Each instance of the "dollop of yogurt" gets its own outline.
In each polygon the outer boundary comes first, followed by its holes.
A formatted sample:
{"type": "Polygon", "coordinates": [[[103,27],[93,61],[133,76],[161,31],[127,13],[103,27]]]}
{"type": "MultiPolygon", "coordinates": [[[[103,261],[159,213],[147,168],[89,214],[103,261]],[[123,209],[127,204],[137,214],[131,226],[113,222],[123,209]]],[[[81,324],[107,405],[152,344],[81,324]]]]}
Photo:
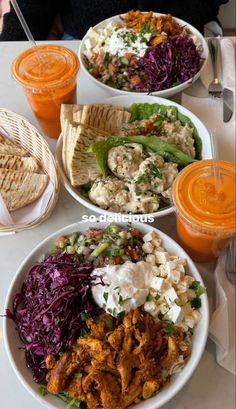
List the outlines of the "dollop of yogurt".
{"type": "Polygon", "coordinates": [[[134,263],[128,261],[121,265],[109,265],[102,268],[98,268],[94,269],[91,275],[98,277],[95,281],[96,285],[92,286],[92,294],[95,301],[101,308],[105,309],[107,313],[116,316],[123,311],[127,313],[135,309],[144,304],[149,294],[149,292],[153,278],[157,275],[158,268],[147,262],[141,261],[134,263]],[[105,285],[97,284],[101,282],[100,276],[104,284],[105,285]]]}
{"type": "Polygon", "coordinates": [[[139,57],[143,57],[148,47],[147,43],[151,37],[151,33],[146,33],[144,34],[135,32],[126,28],[121,28],[114,31],[110,38],[108,46],[108,52],[112,55],[116,55],[120,57],[124,56],[127,53],[133,53],[139,57]]]}

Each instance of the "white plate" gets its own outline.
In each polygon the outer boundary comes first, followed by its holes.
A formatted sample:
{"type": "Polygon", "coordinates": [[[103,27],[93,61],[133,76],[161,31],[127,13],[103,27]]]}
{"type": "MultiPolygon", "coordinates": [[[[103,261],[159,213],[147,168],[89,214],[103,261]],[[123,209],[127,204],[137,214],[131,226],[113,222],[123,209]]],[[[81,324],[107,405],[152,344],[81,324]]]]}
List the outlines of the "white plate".
{"type": "MultiPolygon", "coordinates": [[[[209,52],[207,44],[205,39],[199,31],[194,27],[183,20],[174,17],[175,21],[181,25],[187,27],[193,35],[200,39],[203,48],[201,56],[204,60],[202,65],[200,69],[194,77],[174,87],[159,91],[153,92],[150,94],[162,97],[169,97],[183,91],[186,88],[197,80],[201,74],[205,66],[208,56],[209,52]]],[[[112,95],[122,95],[133,94],[133,92],[116,89],[104,84],[95,78],[90,74],[85,66],[83,61],[83,57],[84,43],[87,38],[87,32],[81,42],[79,50],[79,55],[80,63],[81,67],[91,81],[92,81],[105,90],[107,90],[112,95]]],[[[92,28],[95,30],[105,27],[109,22],[114,21],[121,22],[118,15],[107,19],[99,23],[92,28]]],[[[148,94],[147,92],[135,92],[135,95],[143,95],[148,94]]],[[[160,16],[164,14],[158,13],[152,13],[156,16],[160,16]]]]}
{"type": "MultiPolygon", "coordinates": [[[[149,103],[158,103],[164,105],[172,105],[178,108],[179,112],[189,117],[193,123],[195,125],[202,140],[202,159],[212,159],[212,150],[211,146],[210,135],[207,129],[199,119],[190,111],[178,104],[172,101],[158,97],[155,97],[143,95],[126,95],[124,96],[118,96],[109,98],[102,101],[100,103],[111,104],[115,106],[119,106],[128,107],[135,102],[140,103],[148,102],[149,103]]],[[[92,211],[92,212],[114,216],[115,213],[101,208],[92,203],[89,199],[86,198],[80,193],[78,188],[72,186],[64,171],[62,161],[62,136],[61,134],[57,142],[56,153],[56,159],[59,170],[60,176],[63,184],[67,191],[80,203],[84,206],[92,211]]],[[[173,211],[173,206],[153,213],[149,213],[148,216],[156,218],[167,215],[173,211]]]]}
{"type": "MultiPolygon", "coordinates": [[[[202,318],[194,330],[192,353],[190,358],[181,372],[173,377],[170,383],[163,388],[157,395],[136,405],[133,405],[129,408],[138,409],[155,409],[159,408],[172,398],[182,388],[192,375],[198,364],[204,351],[208,333],[209,315],[207,294],[203,294],[201,298],[202,302],[201,312],[202,318]]],[[[58,398],[52,395],[41,396],[38,391],[38,385],[33,381],[31,372],[26,366],[24,352],[18,348],[21,344],[16,331],[14,322],[9,319],[5,319],[3,329],[5,346],[11,364],[17,377],[27,390],[42,404],[51,409],[66,409],[66,404],[58,398]]],[[[72,233],[76,231],[84,232],[90,227],[95,227],[104,228],[106,223],[98,223],[80,222],[65,227],[54,233],[44,240],[36,247],[32,251],[22,263],[16,273],[10,287],[6,298],[5,307],[11,309],[13,296],[20,291],[23,281],[32,266],[43,254],[48,254],[54,245],[55,239],[59,236],[72,233]]],[[[182,248],[173,240],[165,234],[149,225],[137,223],[132,224],[144,234],[152,230],[156,231],[163,242],[163,246],[172,254],[187,260],[188,273],[203,284],[201,277],[194,264],[190,258],[182,248]]],[[[124,222],[118,225],[126,226],[124,222]]]]}

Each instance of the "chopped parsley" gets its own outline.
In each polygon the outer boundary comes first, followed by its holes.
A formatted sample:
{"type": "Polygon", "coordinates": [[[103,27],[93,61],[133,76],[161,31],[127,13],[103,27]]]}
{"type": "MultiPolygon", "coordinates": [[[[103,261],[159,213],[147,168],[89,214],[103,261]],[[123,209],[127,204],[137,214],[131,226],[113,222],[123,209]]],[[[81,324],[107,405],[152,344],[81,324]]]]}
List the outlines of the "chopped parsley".
{"type": "Polygon", "coordinates": [[[108,296],[109,296],[108,292],[104,292],[103,295],[103,297],[107,304],[108,296]]]}
{"type": "Polygon", "coordinates": [[[174,327],[171,323],[167,323],[166,327],[164,329],[165,331],[169,336],[173,336],[175,332],[174,329],[174,327]]]}

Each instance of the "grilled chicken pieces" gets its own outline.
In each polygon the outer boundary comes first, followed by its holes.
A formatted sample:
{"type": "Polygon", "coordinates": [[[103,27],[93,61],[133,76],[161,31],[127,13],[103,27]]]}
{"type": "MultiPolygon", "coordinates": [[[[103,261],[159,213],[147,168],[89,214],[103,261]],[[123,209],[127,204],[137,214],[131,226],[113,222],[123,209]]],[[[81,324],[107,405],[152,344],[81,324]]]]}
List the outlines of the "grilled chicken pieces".
{"type": "Polygon", "coordinates": [[[79,338],[71,351],[65,352],[59,360],[55,361],[49,356],[46,360],[46,364],[49,370],[47,377],[47,388],[50,393],[56,394],[65,391],[72,397],[85,401],[89,409],[124,409],[141,399],[147,399],[152,396],[168,381],[169,377],[165,375],[174,363],[178,360],[179,356],[184,354],[184,359],[191,353],[188,347],[183,353],[178,346],[183,343],[184,337],[183,331],[179,327],[175,327],[175,331],[173,336],[168,335],[162,323],[156,323],[150,314],[144,313],[139,308],[125,316],[116,328],[113,318],[107,314],[102,314],[98,320],[89,319],[85,322],[90,330],[90,335],[86,338],[79,338]]]}

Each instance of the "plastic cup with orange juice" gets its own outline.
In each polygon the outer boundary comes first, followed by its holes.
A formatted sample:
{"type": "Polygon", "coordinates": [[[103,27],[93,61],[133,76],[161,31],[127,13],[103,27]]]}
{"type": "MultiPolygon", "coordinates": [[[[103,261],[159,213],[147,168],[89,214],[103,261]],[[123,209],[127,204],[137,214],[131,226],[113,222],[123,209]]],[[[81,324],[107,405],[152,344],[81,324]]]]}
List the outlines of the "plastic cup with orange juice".
{"type": "Polygon", "coordinates": [[[224,248],[228,242],[236,234],[236,167],[234,164],[222,161],[207,160],[203,160],[189,165],[181,171],[175,180],[172,187],[172,196],[176,212],[177,222],[177,232],[180,243],[190,255],[194,261],[203,262],[210,261],[217,257],[224,248]],[[216,173],[214,166],[218,166],[216,173]]]}
{"type": "Polygon", "coordinates": [[[39,45],[36,52],[35,47],[28,49],[19,55],[14,61],[12,67],[12,74],[16,81],[21,84],[31,107],[44,133],[48,136],[56,139],[60,133],[60,108],[61,104],[72,103],[76,103],[76,89],[77,75],[79,67],[79,62],[78,58],[74,52],[66,47],[55,45],[39,45]]]}

